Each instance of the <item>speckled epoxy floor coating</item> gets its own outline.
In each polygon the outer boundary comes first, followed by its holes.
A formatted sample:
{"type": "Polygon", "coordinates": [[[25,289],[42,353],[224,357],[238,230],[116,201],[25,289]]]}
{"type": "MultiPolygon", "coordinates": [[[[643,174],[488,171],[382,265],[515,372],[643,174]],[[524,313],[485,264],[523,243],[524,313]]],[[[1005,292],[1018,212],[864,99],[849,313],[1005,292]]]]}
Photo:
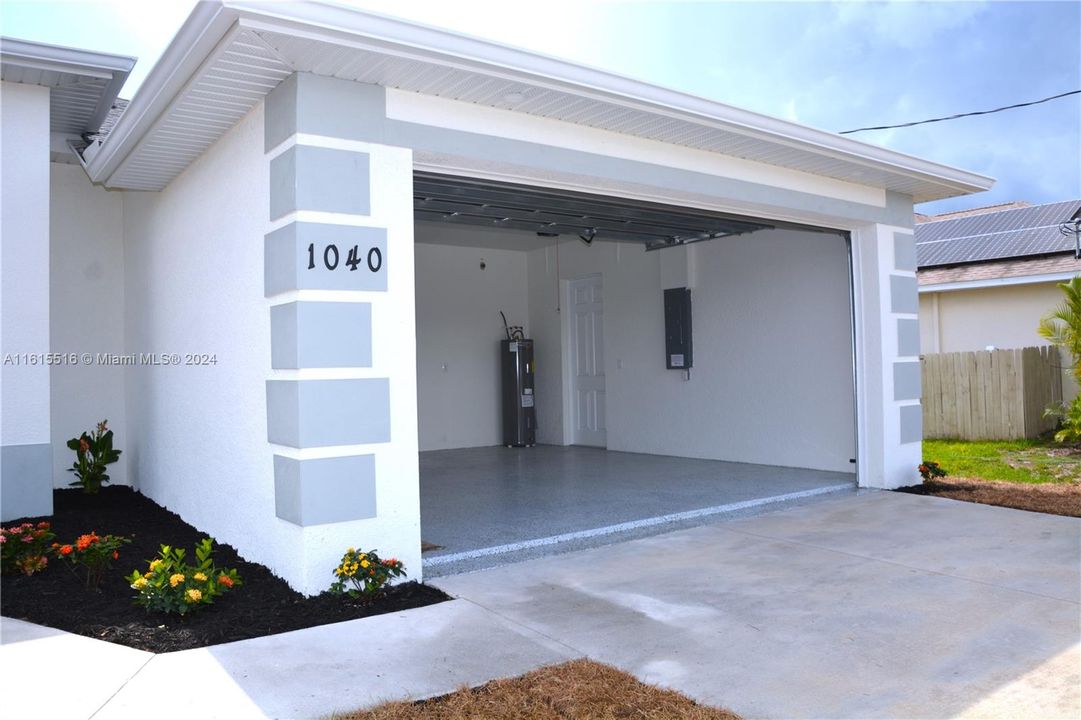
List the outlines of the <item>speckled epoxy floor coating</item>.
{"type": "Polygon", "coordinates": [[[731,517],[813,500],[792,495],[830,491],[855,491],[855,478],[853,474],[611,451],[584,447],[539,446],[532,448],[491,447],[422,452],[420,459],[422,537],[442,549],[425,553],[425,575],[431,577],[485,567],[559,551],[579,549],[731,517]],[[757,503],[783,495],[784,502],[757,503]],[[468,557],[498,547],[500,552],[468,557]],[[695,511],[711,509],[696,518],[695,511]]]}

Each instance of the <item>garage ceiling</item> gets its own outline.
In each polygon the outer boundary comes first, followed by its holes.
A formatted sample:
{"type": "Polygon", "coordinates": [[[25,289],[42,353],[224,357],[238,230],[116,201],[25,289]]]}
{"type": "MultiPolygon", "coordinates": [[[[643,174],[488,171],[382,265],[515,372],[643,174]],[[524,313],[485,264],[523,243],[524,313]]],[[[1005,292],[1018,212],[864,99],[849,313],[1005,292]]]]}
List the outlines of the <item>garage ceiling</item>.
{"type": "Polygon", "coordinates": [[[593,239],[640,243],[650,250],[754,232],[776,226],[765,222],[705,211],[643,202],[635,202],[603,196],[428,173],[414,173],[414,209],[416,221],[476,226],[492,229],[513,229],[541,234],[578,236],[590,243],[593,239]]]}

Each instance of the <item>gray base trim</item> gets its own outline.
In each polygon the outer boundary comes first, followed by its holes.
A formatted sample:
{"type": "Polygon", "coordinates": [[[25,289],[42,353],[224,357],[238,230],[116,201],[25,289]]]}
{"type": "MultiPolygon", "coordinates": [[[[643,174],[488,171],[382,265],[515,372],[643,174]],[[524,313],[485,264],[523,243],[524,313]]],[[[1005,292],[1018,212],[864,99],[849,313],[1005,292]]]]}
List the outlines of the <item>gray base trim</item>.
{"type": "Polygon", "coordinates": [[[920,356],[920,336],[919,321],[916,319],[898,319],[897,323],[898,339],[898,356],[920,356]]]}
{"type": "Polygon", "coordinates": [[[50,443],[0,446],[0,521],[6,522],[15,518],[45,516],[53,514],[53,486],[52,449],[50,443]]]}
{"type": "Polygon", "coordinates": [[[917,281],[915,277],[890,275],[891,309],[893,313],[905,313],[918,314],[919,306],[917,281]]]}
{"type": "Polygon", "coordinates": [[[726,513],[804,498],[852,489],[852,484],[843,484],[761,498],[632,521],[596,528],[463,552],[437,556],[423,560],[423,566],[427,568],[471,559],[514,552],[527,549],[586,539],[644,528],[726,513]]]}
{"type": "Polygon", "coordinates": [[[921,382],[921,364],[917,361],[893,362],[894,400],[900,401],[920,399],[922,393],[921,382]]]}
{"type": "Polygon", "coordinates": [[[387,231],[382,228],[359,227],[319,223],[292,222],[264,236],[264,280],[266,297],[301,289],[363,291],[387,291],[387,231]],[[357,251],[356,271],[348,267],[349,253],[355,247],[357,251]],[[328,259],[335,268],[329,270],[328,259]]]}

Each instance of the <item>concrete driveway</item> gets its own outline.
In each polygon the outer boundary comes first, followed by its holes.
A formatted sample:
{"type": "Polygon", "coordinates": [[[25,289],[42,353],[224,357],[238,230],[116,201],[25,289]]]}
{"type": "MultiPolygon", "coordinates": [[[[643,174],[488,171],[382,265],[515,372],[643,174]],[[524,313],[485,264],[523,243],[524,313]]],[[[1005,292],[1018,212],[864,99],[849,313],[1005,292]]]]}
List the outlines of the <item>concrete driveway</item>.
{"type": "Polygon", "coordinates": [[[727,707],[748,717],[823,718],[992,716],[1081,718],[1081,520],[888,492],[871,492],[784,511],[436,581],[447,591],[566,646],[570,653],[617,665],[646,681],[678,689],[703,703],[727,707]]]}
{"type": "Polygon", "coordinates": [[[1081,521],[939,499],[875,491],[827,499],[802,507],[437,580],[456,600],[438,605],[206,648],[156,655],[5,618],[0,623],[0,718],[285,718],[318,717],[391,699],[422,698],[584,655],[618,666],[646,681],[674,687],[707,704],[729,707],[749,718],[986,717],[1081,718],[1081,521]],[[68,668],[63,692],[56,692],[55,668],[68,668]],[[179,682],[187,691],[161,693],[179,682]]]}

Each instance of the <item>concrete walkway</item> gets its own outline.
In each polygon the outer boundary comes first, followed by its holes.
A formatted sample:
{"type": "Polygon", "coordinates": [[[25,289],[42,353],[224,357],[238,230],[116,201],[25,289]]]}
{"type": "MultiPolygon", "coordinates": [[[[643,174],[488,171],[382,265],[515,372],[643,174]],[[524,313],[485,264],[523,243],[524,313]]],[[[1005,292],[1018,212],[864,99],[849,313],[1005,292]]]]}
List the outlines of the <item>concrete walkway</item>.
{"type": "Polygon", "coordinates": [[[1081,521],[938,499],[875,492],[821,501],[817,504],[439,580],[437,584],[460,599],[437,606],[198,650],[156,656],[7,619],[3,619],[0,670],[2,717],[71,718],[200,717],[315,717],[392,698],[424,697],[582,655],[622,667],[646,681],[674,687],[705,703],[725,706],[750,717],[1080,717],[1081,704],[1081,521]]]}

